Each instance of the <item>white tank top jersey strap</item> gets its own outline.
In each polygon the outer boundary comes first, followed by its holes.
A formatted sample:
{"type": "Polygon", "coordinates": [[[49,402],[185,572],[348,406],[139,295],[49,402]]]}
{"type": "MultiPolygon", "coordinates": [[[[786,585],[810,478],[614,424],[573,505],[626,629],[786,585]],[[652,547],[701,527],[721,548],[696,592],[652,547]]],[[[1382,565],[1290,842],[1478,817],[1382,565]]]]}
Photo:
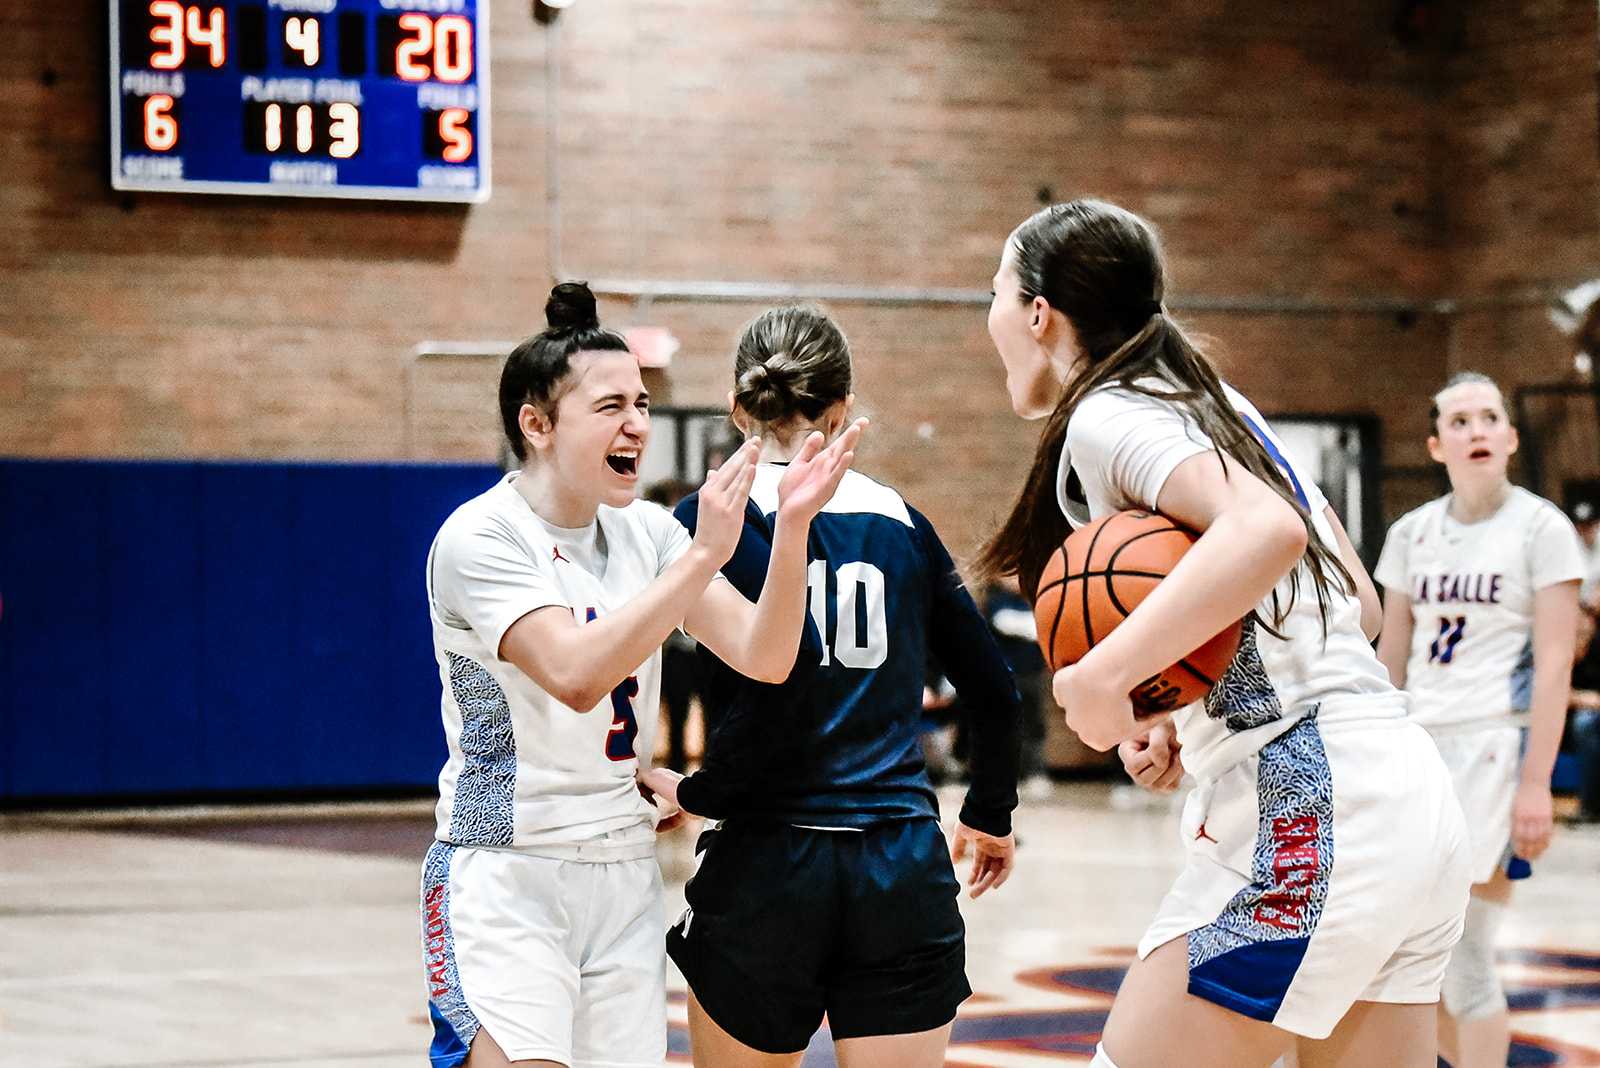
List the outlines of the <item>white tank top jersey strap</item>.
{"type": "MultiPolygon", "coordinates": [[[[1297,598],[1277,637],[1247,622],[1241,649],[1208,698],[1174,714],[1187,768],[1199,779],[1215,778],[1280,735],[1314,709],[1324,724],[1344,718],[1389,718],[1405,715],[1404,697],[1395,690],[1361,630],[1359,598],[1334,588],[1329,591],[1326,635],[1310,570],[1301,564],[1297,598]]],[[[1069,423],[1058,470],[1058,504],[1075,527],[1114,511],[1136,509],[1155,511],[1165,481],[1182,462],[1215,448],[1201,428],[1170,402],[1117,386],[1094,390],[1080,402],[1069,423]],[[1081,500],[1069,493],[1068,478],[1075,471],[1082,489],[1081,500]]],[[[1226,385],[1227,398],[1279,465],[1308,512],[1324,545],[1338,545],[1324,512],[1327,500],[1289,455],[1253,403],[1226,385]]],[[[1270,597],[1257,609],[1263,619],[1273,618],[1270,597]]],[[[1278,597],[1287,604],[1289,582],[1287,578],[1277,588],[1278,597]]],[[[1172,389],[1156,378],[1147,381],[1153,390],[1172,389]]]]}
{"type": "Polygon", "coordinates": [[[572,709],[551,696],[519,669],[496,655],[505,632],[527,613],[552,605],[569,610],[580,625],[616,610],[633,598],[691,546],[689,534],[665,509],[642,500],[620,509],[601,506],[595,523],[574,531],[544,523],[516,490],[516,472],[461,506],[442,525],[428,557],[427,576],[433,639],[442,687],[441,707],[449,755],[439,778],[436,836],[440,841],[469,846],[512,849],[557,859],[609,861],[654,856],[654,811],[634,785],[639,753],[653,752],[661,657],[658,649],[606,698],[590,709],[572,709]]]}
{"type": "Polygon", "coordinates": [[[1449,516],[1450,495],[1428,502],[1397,520],[1391,527],[1373,577],[1386,589],[1405,591],[1412,605],[1413,631],[1405,678],[1416,720],[1431,730],[1467,729],[1508,723],[1528,710],[1532,693],[1533,665],[1532,631],[1535,593],[1551,585],[1583,579],[1587,562],[1576,529],[1553,503],[1515,486],[1494,515],[1467,525],[1449,516]]]}

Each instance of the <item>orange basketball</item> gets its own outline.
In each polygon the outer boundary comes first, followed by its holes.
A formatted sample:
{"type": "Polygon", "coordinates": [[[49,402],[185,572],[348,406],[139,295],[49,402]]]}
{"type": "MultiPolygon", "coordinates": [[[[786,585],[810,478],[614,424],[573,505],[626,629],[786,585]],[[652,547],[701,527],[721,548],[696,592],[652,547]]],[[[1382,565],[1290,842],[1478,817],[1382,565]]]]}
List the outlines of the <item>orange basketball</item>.
{"type": "MultiPolygon", "coordinates": [[[[1034,606],[1041,649],[1052,671],[1075,662],[1131,613],[1192,546],[1198,537],[1162,515],[1139,511],[1124,511],[1107,515],[1073,532],[1048,562],[1042,574],[1034,606]]],[[[1131,694],[1136,713],[1144,716],[1173,710],[1205,697],[1231,662],[1240,644],[1242,627],[1237,622],[1170,667],[1142,683],[1131,694]]]]}

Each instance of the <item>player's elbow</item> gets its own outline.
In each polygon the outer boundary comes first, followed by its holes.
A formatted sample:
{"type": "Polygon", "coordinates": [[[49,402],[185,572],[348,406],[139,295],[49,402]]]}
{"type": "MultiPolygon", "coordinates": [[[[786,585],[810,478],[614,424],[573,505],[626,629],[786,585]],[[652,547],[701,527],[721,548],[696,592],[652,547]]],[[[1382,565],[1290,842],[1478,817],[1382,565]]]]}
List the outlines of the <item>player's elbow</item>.
{"type": "Polygon", "coordinates": [[[1271,558],[1283,561],[1285,572],[1297,564],[1307,550],[1309,543],[1309,532],[1305,522],[1297,511],[1280,500],[1274,508],[1266,509],[1257,528],[1260,541],[1260,549],[1271,558]]]}
{"type": "Polygon", "coordinates": [[[762,651],[752,658],[749,671],[744,672],[757,681],[769,684],[781,684],[787,681],[794,664],[794,655],[785,658],[780,652],[776,654],[769,651],[762,651]]]}
{"type": "Polygon", "coordinates": [[[604,699],[608,691],[590,681],[576,675],[572,675],[550,680],[549,693],[564,705],[580,713],[592,710],[604,699]]]}

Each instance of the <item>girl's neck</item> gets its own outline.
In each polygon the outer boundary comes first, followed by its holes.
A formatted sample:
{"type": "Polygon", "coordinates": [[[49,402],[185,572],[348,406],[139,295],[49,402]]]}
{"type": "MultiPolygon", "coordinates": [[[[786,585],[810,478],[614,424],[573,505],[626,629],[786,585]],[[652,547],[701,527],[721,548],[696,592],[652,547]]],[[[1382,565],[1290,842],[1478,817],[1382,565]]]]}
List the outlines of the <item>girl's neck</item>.
{"type": "Polygon", "coordinates": [[[781,439],[770,427],[763,435],[762,447],[758,462],[767,463],[785,463],[793,459],[813,431],[823,431],[824,428],[808,425],[798,425],[787,431],[787,438],[781,439]]]}
{"type": "Polygon", "coordinates": [[[1479,485],[1452,486],[1449,513],[1453,519],[1463,523],[1475,523],[1493,516],[1509,497],[1512,487],[1508,479],[1502,478],[1479,485]]]}
{"type": "Polygon", "coordinates": [[[556,527],[574,529],[586,527],[595,520],[598,508],[598,500],[575,494],[552,477],[546,465],[538,463],[526,463],[512,485],[539,518],[556,527]]]}

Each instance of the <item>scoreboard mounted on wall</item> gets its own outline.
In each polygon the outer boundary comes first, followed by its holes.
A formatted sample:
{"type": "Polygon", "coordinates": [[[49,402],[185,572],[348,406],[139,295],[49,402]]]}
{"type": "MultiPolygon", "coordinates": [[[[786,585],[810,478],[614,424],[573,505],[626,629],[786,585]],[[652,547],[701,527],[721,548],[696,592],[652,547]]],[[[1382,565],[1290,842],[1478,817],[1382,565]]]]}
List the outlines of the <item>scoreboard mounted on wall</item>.
{"type": "Polygon", "coordinates": [[[488,0],[111,0],[112,185],[121,190],[477,202],[489,195],[488,0]]]}

